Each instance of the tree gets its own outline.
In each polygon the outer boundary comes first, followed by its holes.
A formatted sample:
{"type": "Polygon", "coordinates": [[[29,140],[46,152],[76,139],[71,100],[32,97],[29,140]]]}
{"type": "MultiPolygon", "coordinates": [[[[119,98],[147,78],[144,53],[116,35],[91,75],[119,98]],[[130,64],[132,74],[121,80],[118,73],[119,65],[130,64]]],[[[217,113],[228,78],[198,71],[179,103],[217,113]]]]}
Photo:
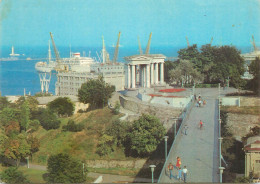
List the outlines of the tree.
{"type": "Polygon", "coordinates": [[[65,116],[63,115],[71,116],[73,114],[74,110],[74,103],[69,99],[71,98],[65,97],[60,97],[58,98],[57,98],[51,102],[48,103],[47,106],[51,111],[55,112],[60,116],[65,116]]]}
{"type": "Polygon", "coordinates": [[[3,126],[7,125],[10,121],[19,121],[20,119],[20,114],[21,114],[20,110],[18,110],[14,108],[7,107],[3,109],[0,113],[0,124],[3,126]]]}
{"type": "Polygon", "coordinates": [[[115,142],[117,146],[119,146],[123,145],[126,139],[126,136],[128,132],[130,127],[129,122],[119,121],[121,120],[116,120],[115,122],[114,120],[110,126],[106,128],[105,133],[108,135],[113,136],[113,142],[115,142]]]}
{"type": "Polygon", "coordinates": [[[20,130],[20,126],[18,122],[14,121],[10,121],[5,127],[5,135],[6,135],[10,137],[12,137],[18,134],[19,134],[20,130]]]}
{"type": "Polygon", "coordinates": [[[89,103],[92,108],[99,108],[107,104],[108,100],[111,96],[114,91],[115,91],[115,87],[108,84],[104,82],[103,77],[99,77],[98,79],[92,79],[83,84],[82,85],[78,92],[79,101],[86,104],[89,103]]]}
{"type": "Polygon", "coordinates": [[[114,151],[113,147],[114,147],[115,144],[113,140],[113,136],[110,136],[106,134],[103,134],[98,145],[97,152],[96,150],[97,154],[99,154],[101,156],[107,155],[114,151]]]}
{"type": "Polygon", "coordinates": [[[10,106],[10,102],[8,101],[7,97],[4,97],[0,96],[0,111],[4,109],[5,108],[10,106]]]}
{"type": "Polygon", "coordinates": [[[21,107],[21,119],[20,124],[22,129],[26,131],[28,128],[30,120],[30,112],[29,105],[28,101],[25,100],[21,107]]]}
{"type": "Polygon", "coordinates": [[[154,151],[155,151],[158,145],[161,141],[163,137],[166,133],[166,131],[159,119],[153,116],[143,114],[138,120],[134,121],[129,133],[127,134],[127,138],[128,146],[130,146],[130,150],[135,154],[142,157],[144,156],[148,156],[150,154],[154,151]]]}
{"type": "Polygon", "coordinates": [[[169,83],[171,78],[170,77],[170,71],[174,69],[175,67],[176,69],[176,66],[177,62],[167,61],[165,61],[164,66],[164,76],[165,82],[169,83]]]}
{"type": "Polygon", "coordinates": [[[82,171],[82,166],[81,162],[71,157],[70,155],[61,153],[60,154],[52,155],[49,158],[47,162],[47,168],[48,174],[47,181],[51,183],[82,183],[86,181],[86,176],[82,171]]]}
{"type": "Polygon", "coordinates": [[[30,182],[24,174],[20,171],[18,171],[17,167],[10,167],[6,169],[0,174],[1,181],[5,182],[9,184],[22,183],[30,183],[30,182]]]}
{"type": "Polygon", "coordinates": [[[49,109],[39,108],[39,110],[33,113],[33,118],[36,118],[40,123],[43,128],[47,130],[54,129],[58,129],[60,127],[60,123],[61,123],[59,119],[58,121],[57,115],[50,111],[49,109]]]}
{"type": "Polygon", "coordinates": [[[28,144],[30,145],[30,149],[31,155],[36,152],[39,151],[40,143],[39,139],[31,135],[29,135],[27,139],[28,144]]]}
{"type": "Polygon", "coordinates": [[[254,77],[251,81],[250,79],[250,84],[249,88],[259,95],[260,97],[260,59],[258,56],[254,61],[253,60],[249,66],[249,71],[254,77]]]}
{"type": "Polygon", "coordinates": [[[84,129],[84,125],[83,123],[75,124],[76,123],[72,120],[69,120],[67,124],[68,125],[65,125],[62,127],[63,131],[67,131],[76,132],[82,131],[84,129]]]}
{"type": "Polygon", "coordinates": [[[0,150],[3,155],[8,158],[16,160],[16,165],[18,168],[21,159],[27,157],[29,154],[30,156],[30,145],[27,143],[26,136],[22,134],[20,134],[14,137],[9,137],[4,139],[2,144],[0,146],[0,150]]]}

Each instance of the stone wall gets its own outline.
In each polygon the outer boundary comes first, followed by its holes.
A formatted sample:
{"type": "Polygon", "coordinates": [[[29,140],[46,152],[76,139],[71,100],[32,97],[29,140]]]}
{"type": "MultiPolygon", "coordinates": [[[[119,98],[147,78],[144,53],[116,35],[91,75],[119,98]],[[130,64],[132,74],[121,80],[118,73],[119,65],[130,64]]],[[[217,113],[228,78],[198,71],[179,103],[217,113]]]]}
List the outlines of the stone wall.
{"type": "Polygon", "coordinates": [[[88,160],[86,161],[87,167],[98,168],[118,168],[116,167],[125,168],[130,168],[139,169],[144,167],[147,168],[149,167],[149,165],[153,164],[157,165],[164,162],[164,159],[155,160],[151,160],[147,161],[146,159],[141,159],[139,160],[130,160],[126,161],[110,160],[88,160]]]}
{"type": "Polygon", "coordinates": [[[229,128],[229,129],[236,139],[239,140],[248,133],[249,133],[250,129],[251,128],[258,125],[259,127],[260,117],[260,116],[254,115],[240,114],[228,113],[227,124],[229,128]]]}
{"type": "Polygon", "coordinates": [[[179,117],[182,111],[182,109],[180,108],[174,108],[172,107],[159,105],[151,104],[139,101],[138,102],[130,98],[121,96],[118,98],[120,99],[120,103],[123,108],[131,111],[136,113],[137,115],[137,117],[143,113],[146,114],[150,114],[155,116],[160,119],[167,131],[171,129],[173,125],[174,121],[170,119],[174,117],[179,117]]]}

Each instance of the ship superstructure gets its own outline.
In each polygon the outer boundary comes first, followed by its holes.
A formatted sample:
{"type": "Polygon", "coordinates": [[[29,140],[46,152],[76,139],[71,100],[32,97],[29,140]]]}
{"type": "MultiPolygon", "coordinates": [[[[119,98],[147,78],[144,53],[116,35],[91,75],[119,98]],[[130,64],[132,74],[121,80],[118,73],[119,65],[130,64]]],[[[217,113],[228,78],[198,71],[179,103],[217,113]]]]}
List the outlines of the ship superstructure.
{"type": "Polygon", "coordinates": [[[12,57],[16,57],[21,55],[20,54],[16,54],[14,51],[14,46],[12,46],[12,49],[10,54],[8,54],[12,57]]]}

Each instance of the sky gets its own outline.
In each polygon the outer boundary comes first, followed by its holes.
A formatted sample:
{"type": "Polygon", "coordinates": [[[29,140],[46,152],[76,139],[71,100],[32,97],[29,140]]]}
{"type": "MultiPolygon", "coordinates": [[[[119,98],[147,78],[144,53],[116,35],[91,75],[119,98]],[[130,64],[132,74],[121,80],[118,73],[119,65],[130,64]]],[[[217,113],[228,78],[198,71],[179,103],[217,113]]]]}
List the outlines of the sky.
{"type": "Polygon", "coordinates": [[[254,35],[256,44],[260,47],[260,0],[0,0],[0,46],[43,46],[47,45],[50,38],[49,32],[53,33],[56,45],[61,46],[100,46],[102,43],[102,34],[107,45],[116,44],[118,33],[121,30],[121,35],[120,44],[126,47],[138,46],[137,36],[139,36],[142,46],[146,46],[150,32],[152,32],[152,37],[151,46],[181,47],[187,45],[186,38],[187,35],[190,44],[196,44],[201,45],[208,44],[213,36],[213,41],[212,45],[234,45],[240,47],[251,47],[250,41],[254,35]]]}

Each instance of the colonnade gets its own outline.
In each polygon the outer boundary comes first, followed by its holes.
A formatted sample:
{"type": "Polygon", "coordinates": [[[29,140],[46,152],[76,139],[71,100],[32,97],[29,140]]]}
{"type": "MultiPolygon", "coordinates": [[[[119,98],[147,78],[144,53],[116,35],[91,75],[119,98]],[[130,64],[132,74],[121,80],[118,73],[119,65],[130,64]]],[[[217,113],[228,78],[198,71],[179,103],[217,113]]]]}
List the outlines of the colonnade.
{"type": "Polygon", "coordinates": [[[128,73],[127,80],[128,78],[127,84],[127,88],[136,88],[136,83],[138,75],[137,74],[137,69],[139,69],[139,85],[142,87],[146,87],[148,88],[152,86],[150,85],[163,84],[164,84],[164,63],[162,62],[163,63],[159,63],[139,64],[129,64],[127,65],[128,69],[126,70],[128,70],[127,75],[128,73]]]}

